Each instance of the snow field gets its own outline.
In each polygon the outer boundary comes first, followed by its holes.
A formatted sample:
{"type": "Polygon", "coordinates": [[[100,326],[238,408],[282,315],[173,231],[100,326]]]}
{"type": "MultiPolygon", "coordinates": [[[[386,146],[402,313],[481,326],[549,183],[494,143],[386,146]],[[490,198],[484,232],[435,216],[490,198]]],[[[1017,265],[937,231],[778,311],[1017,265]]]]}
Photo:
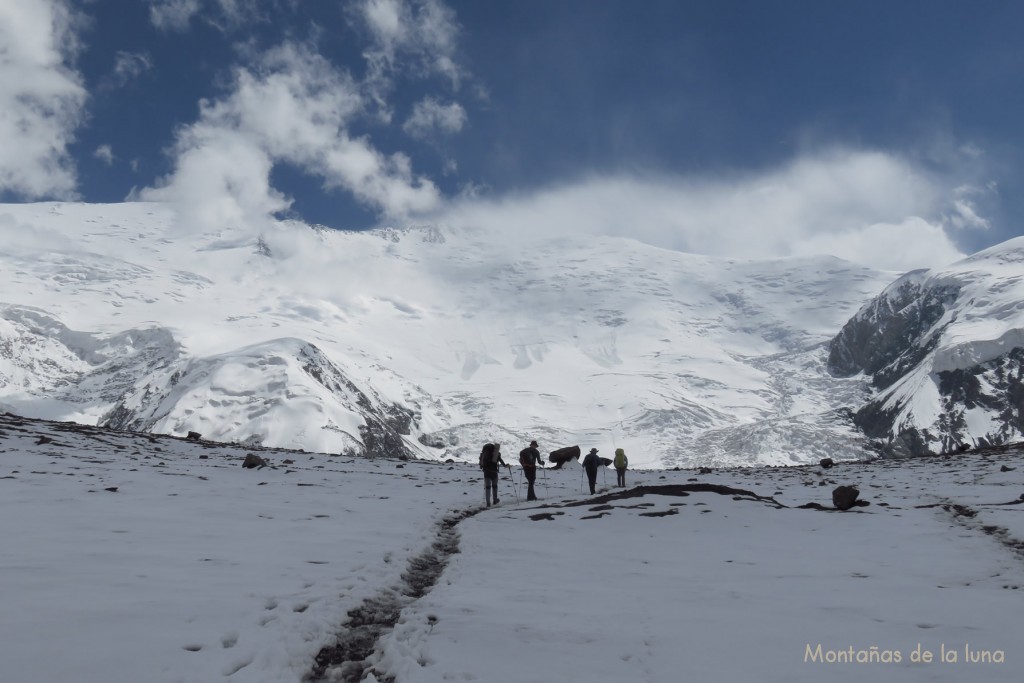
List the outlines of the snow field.
{"type": "Polygon", "coordinates": [[[190,683],[303,681],[319,651],[345,632],[346,615],[369,598],[402,589],[409,560],[432,546],[440,519],[458,509],[477,513],[458,524],[459,548],[430,591],[406,605],[396,626],[379,641],[367,680],[426,681],[712,681],[767,680],[1015,681],[1024,675],[1019,629],[1019,600],[1024,584],[1022,452],[816,467],[627,472],[628,486],[721,484],[779,502],[701,491],[615,497],[614,472],[599,473],[600,496],[583,495],[578,464],[538,475],[539,502],[526,504],[518,467],[502,473],[499,507],[482,508],[482,479],[473,465],[353,459],[301,452],[260,451],[275,467],[245,471],[240,465],[245,449],[0,416],[0,585],[6,605],[0,616],[0,680],[13,683],[48,681],[190,683]],[[834,486],[856,484],[870,505],[843,513],[795,508],[812,501],[829,507],[834,486]],[[874,663],[805,661],[818,644],[827,656],[884,651],[902,660],[874,663]],[[959,651],[959,663],[911,662],[910,653],[918,647],[959,651]],[[1000,654],[997,663],[964,662],[964,647],[1000,654]]]}
{"type": "MultiPolygon", "coordinates": [[[[593,520],[587,506],[553,509],[555,519],[533,521],[534,507],[491,511],[463,523],[463,548],[439,586],[406,612],[404,623],[385,641],[383,660],[402,682],[499,679],[512,682],[571,681],[735,681],[864,680],[866,676],[903,681],[962,680],[965,674],[988,681],[1015,681],[1024,669],[1017,630],[1019,605],[1002,586],[1022,579],[1021,567],[982,535],[951,532],[946,519],[932,510],[891,512],[878,508],[843,514],[769,507],[765,503],[694,492],[688,497],[649,496],[620,501],[608,516],[593,520]],[[1001,649],[1010,664],[913,664],[908,657],[919,642],[938,651],[939,645],[1001,649]],[[899,650],[904,661],[898,664],[828,664],[804,661],[807,645],[831,650],[899,650]],[[674,510],[679,514],[641,518],[640,513],[674,510]],[[431,629],[426,615],[438,618],[431,629]]],[[[730,472],[707,480],[735,485],[741,474],[730,472]]]]}

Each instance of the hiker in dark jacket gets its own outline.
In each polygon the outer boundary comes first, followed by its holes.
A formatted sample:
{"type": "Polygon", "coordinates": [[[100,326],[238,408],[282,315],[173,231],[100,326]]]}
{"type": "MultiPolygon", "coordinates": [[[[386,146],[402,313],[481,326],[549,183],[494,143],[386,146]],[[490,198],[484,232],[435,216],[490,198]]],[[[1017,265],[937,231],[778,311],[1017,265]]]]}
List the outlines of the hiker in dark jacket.
{"type": "Polygon", "coordinates": [[[523,469],[523,473],[528,483],[527,501],[537,500],[534,489],[538,465],[541,461],[540,453],[537,447],[538,443],[535,441],[531,441],[530,446],[522,450],[519,457],[520,463],[523,469]]]}
{"type": "Polygon", "coordinates": [[[625,474],[628,464],[628,460],[622,448],[618,448],[615,452],[615,456],[613,462],[617,475],[617,486],[621,487],[625,487],[625,474]]]}
{"type": "Polygon", "coordinates": [[[583,458],[582,464],[586,472],[589,481],[590,493],[595,495],[596,491],[596,481],[598,468],[602,465],[601,459],[597,456],[598,451],[596,448],[592,448],[586,457],[583,458]]]}
{"type": "Polygon", "coordinates": [[[506,464],[501,457],[500,450],[500,444],[485,444],[480,456],[480,467],[483,471],[485,487],[485,499],[488,507],[492,505],[492,496],[494,505],[499,502],[498,495],[498,475],[500,466],[505,466],[506,464]]]}

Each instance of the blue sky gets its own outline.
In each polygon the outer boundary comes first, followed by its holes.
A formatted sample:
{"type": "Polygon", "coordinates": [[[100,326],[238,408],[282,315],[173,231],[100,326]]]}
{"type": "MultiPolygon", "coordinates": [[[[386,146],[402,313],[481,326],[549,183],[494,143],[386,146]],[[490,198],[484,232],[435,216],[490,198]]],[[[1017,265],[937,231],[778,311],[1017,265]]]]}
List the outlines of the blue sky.
{"type": "Polygon", "coordinates": [[[512,231],[555,230],[632,236],[660,246],[723,255],[798,255],[820,251],[895,270],[940,263],[1019,234],[1023,212],[1024,43],[1019,36],[1024,6],[1015,2],[912,2],[521,0],[34,0],[0,0],[0,134],[9,142],[0,153],[0,199],[6,201],[155,199],[179,205],[183,224],[203,228],[242,224],[258,229],[282,216],[354,230],[383,224],[470,223],[512,231]]]}

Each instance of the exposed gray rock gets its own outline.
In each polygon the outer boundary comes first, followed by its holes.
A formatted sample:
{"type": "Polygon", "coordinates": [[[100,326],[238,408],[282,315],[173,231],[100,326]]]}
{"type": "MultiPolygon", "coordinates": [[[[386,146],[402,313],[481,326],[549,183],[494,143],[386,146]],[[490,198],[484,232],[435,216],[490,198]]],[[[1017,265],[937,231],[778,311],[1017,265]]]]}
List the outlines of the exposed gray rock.
{"type": "Polygon", "coordinates": [[[938,341],[941,330],[933,329],[959,294],[959,287],[948,285],[929,287],[924,286],[923,277],[927,271],[913,271],[899,279],[859,311],[829,344],[828,369],[836,376],[849,377],[862,372],[872,376],[872,384],[880,390],[888,387],[923,359],[938,341]]]}
{"type": "Polygon", "coordinates": [[[884,457],[907,457],[936,453],[961,452],[970,448],[1004,444],[1024,433],[1024,348],[1011,348],[1004,354],[971,367],[935,371],[931,376],[937,387],[941,402],[939,418],[929,417],[927,425],[918,422],[906,411],[908,399],[897,382],[930,358],[948,326],[972,306],[972,301],[958,302],[962,287],[948,277],[938,281],[929,278],[927,271],[914,271],[899,279],[859,311],[829,344],[828,370],[835,375],[845,377],[865,373],[879,393],[855,411],[854,423],[864,434],[875,441],[874,446],[884,457]],[[966,413],[979,410],[987,413],[993,426],[986,434],[971,434],[966,413]]]}

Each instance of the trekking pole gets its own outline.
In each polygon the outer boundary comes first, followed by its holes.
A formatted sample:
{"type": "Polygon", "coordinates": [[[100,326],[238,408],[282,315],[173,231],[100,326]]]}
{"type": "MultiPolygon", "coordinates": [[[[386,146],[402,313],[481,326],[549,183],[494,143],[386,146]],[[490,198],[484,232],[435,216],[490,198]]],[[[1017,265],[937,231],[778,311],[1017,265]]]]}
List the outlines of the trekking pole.
{"type": "Polygon", "coordinates": [[[512,473],[510,465],[506,465],[507,469],[508,469],[510,474],[510,478],[513,488],[516,499],[519,505],[520,501],[513,474],[512,473]]]}
{"type": "Polygon", "coordinates": [[[545,498],[548,498],[548,490],[546,480],[546,468],[542,465],[541,467],[543,475],[544,490],[545,494],[545,498]]]}

